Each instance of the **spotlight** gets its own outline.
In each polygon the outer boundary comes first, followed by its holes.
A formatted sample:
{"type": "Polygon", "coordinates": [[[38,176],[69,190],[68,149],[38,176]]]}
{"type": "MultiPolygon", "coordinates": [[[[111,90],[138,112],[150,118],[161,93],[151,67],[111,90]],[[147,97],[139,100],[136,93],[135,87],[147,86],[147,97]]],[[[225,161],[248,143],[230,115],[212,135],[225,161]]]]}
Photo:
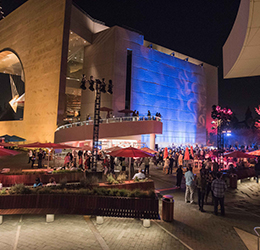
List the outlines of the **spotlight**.
{"type": "Polygon", "coordinates": [[[147,46],[148,48],[152,49],[153,47],[153,45],[151,44],[147,46]]]}
{"type": "Polygon", "coordinates": [[[203,67],[203,63],[202,62],[199,66],[203,67]]]}
{"type": "Polygon", "coordinates": [[[173,51],[170,55],[174,57],[175,55],[175,53],[173,51]]]}
{"type": "Polygon", "coordinates": [[[89,89],[92,91],[94,91],[94,83],[93,76],[90,76],[90,80],[88,80],[89,84],[89,89]]]}
{"type": "Polygon", "coordinates": [[[81,85],[80,88],[84,90],[86,90],[86,85],[85,87],[86,79],[84,73],[81,81],[81,85]]]}
{"type": "Polygon", "coordinates": [[[101,84],[101,90],[100,88],[101,92],[106,93],[106,87],[105,78],[103,78],[101,84]]]}
{"type": "Polygon", "coordinates": [[[106,91],[110,94],[113,94],[113,87],[112,80],[109,80],[108,89],[108,91],[106,91]]]}
{"type": "Polygon", "coordinates": [[[190,59],[188,57],[184,59],[184,61],[188,61],[190,59]]]}

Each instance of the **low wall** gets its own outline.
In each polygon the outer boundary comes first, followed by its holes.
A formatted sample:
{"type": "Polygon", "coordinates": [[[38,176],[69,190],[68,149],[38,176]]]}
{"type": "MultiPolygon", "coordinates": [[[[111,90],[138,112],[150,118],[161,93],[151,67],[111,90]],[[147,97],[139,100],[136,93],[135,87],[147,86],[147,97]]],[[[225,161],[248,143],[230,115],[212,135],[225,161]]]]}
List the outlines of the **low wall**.
{"type": "Polygon", "coordinates": [[[154,190],[154,182],[153,180],[149,180],[144,182],[135,182],[132,180],[128,181],[123,182],[125,183],[119,184],[115,184],[99,183],[99,186],[102,187],[108,188],[125,189],[130,190],[139,189],[145,191],[152,190],[150,189],[154,190]]]}
{"type": "Polygon", "coordinates": [[[91,215],[102,216],[123,217],[134,218],[155,219],[159,219],[159,204],[157,198],[142,198],[120,197],[111,197],[79,195],[65,194],[40,194],[36,195],[0,195],[0,215],[15,214],[74,214],[91,215]]]}

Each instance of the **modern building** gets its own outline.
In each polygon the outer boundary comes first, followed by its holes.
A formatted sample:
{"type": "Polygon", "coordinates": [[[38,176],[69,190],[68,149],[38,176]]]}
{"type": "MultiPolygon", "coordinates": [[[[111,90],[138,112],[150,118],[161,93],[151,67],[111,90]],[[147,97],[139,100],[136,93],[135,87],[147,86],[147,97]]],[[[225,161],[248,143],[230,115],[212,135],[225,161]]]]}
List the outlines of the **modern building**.
{"type": "Polygon", "coordinates": [[[173,144],[206,144],[208,129],[212,128],[210,124],[211,105],[218,103],[218,89],[217,68],[208,64],[145,40],[143,35],[139,32],[117,26],[108,27],[103,23],[92,18],[73,4],[71,0],[61,0],[57,1],[45,0],[29,0],[0,22],[0,75],[6,79],[5,84],[17,89],[10,91],[4,105],[3,109],[16,114],[19,110],[20,115],[13,115],[11,119],[3,119],[0,112],[0,130],[2,134],[13,134],[24,138],[29,142],[37,141],[76,142],[82,142],[92,139],[93,128],[90,121],[86,119],[88,115],[93,118],[95,94],[88,89],[88,83],[86,90],[80,89],[82,74],[86,74],[87,80],[91,76],[97,79],[105,78],[105,82],[112,78],[113,84],[113,94],[102,93],[101,106],[113,109],[114,118],[106,119],[107,112],[101,112],[101,118],[105,118],[100,125],[100,139],[108,141],[130,141],[143,142],[152,147],[156,144],[160,146],[168,146],[173,144]],[[129,118],[123,118],[119,110],[128,109],[139,111],[139,119],[129,118]],[[157,112],[161,114],[162,119],[154,118],[157,112]],[[151,119],[147,118],[148,109],[151,113],[151,119]],[[76,124],[64,124],[70,121],[76,124]]]}
{"type": "Polygon", "coordinates": [[[260,0],[241,0],[239,8],[235,22],[228,38],[226,42],[223,47],[223,71],[224,78],[234,78],[256,76],[260,75],[260,10],[260,0]]]}

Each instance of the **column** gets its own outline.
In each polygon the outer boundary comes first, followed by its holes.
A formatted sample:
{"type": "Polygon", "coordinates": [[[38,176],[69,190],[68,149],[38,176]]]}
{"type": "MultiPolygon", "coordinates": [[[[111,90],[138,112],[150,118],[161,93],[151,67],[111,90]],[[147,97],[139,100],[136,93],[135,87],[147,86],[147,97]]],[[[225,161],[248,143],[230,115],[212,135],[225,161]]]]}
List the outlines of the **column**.
{"type": "Polygon", "coordinates": [[[150,149],[155,150],[155,134],[150,134],[150,149]]]}

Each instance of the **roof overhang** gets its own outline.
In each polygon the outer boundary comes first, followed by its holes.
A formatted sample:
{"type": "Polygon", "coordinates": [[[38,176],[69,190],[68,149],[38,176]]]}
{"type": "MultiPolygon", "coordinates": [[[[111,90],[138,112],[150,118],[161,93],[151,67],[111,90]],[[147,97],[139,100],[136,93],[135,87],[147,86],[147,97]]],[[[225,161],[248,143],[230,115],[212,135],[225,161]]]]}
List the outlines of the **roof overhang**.
{"type": "Polygon", "coordinates": [[[224,78],[234,78],[256,76],[260,76],[260,8],[260,0],[241,0],[241,1],[237,16],[231,32],[226,42],[223,47],[223,74],[224,78]]]}

